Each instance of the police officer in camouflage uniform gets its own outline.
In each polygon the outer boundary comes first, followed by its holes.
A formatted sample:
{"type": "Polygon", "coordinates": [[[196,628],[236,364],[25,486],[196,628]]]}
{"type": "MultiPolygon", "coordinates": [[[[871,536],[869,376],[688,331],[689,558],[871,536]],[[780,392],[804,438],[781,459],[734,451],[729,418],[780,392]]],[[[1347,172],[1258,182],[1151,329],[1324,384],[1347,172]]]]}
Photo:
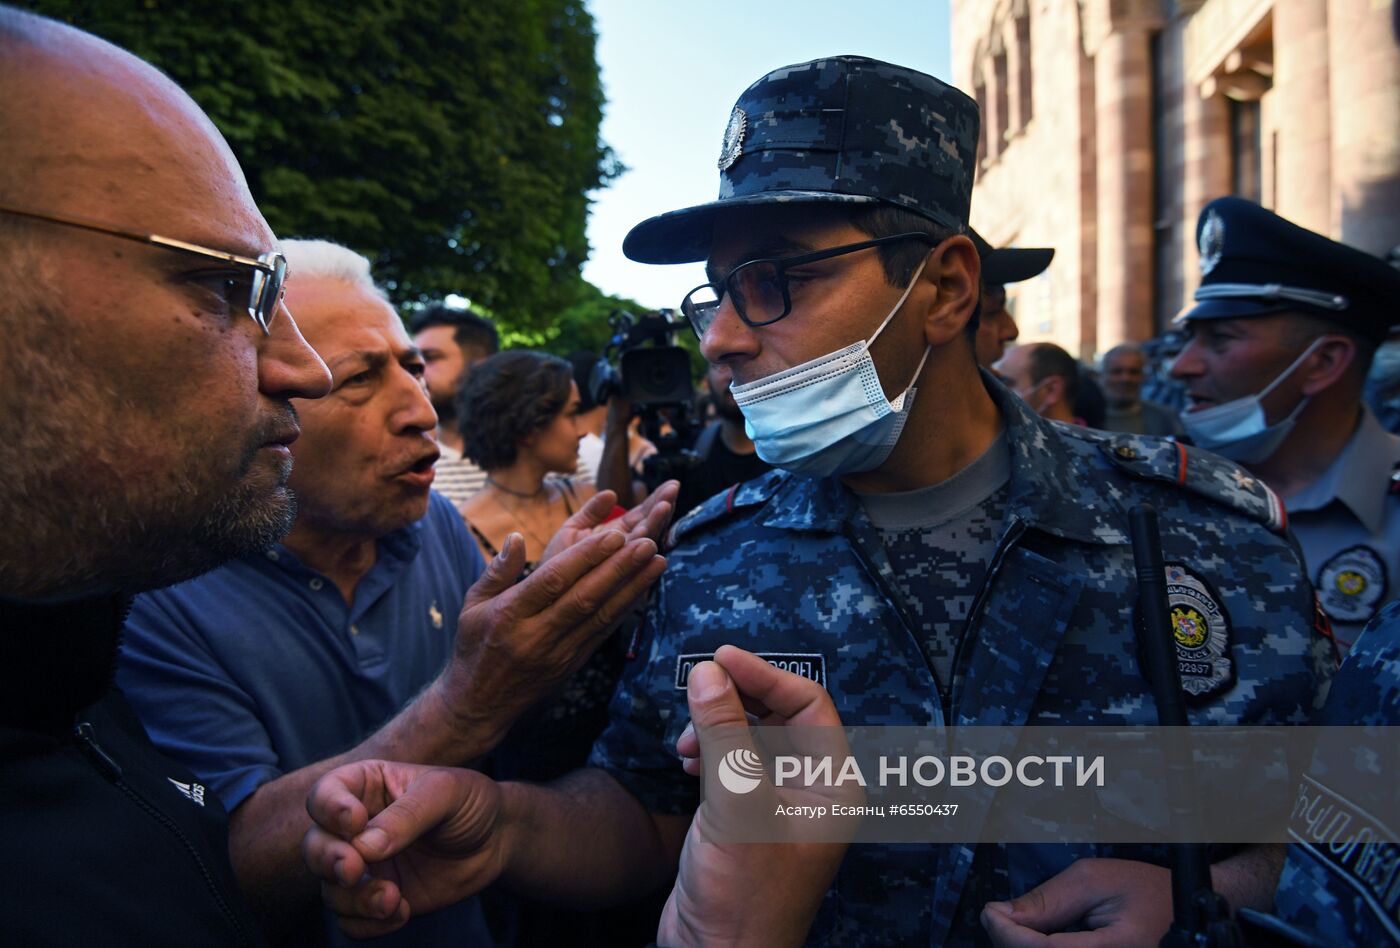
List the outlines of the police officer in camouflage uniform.
{"type": "Polygon", "coordinates": [[[1322,606],[1343,649],[1400,589],[1400,439],[1386,431],[1361,399],[1374,352],[1397,321],[1400,273],[1380,259],[1304,229],[1251,202],[1227,196],[1205,206],[1197,224],[1202,276],[1195,307],[1180,317],[1192,338],[1173,363],[1172,374],[1185,383],[1190,402],[1180,417],[1193,443],[1239,461],[1281,495],[1322,606]]]}
{"type": "MultiPolygon", "coordinates": [[[[1183,683],[1196,723],[1301,723],[1309,717],[1331,668],[1330,644],[1314,631],[1315,603],[1276,497],[1257,479],[1218,457],[1157,439],[1063,428],[1041,420],[973,361],[978,261],[966,231],[978,118],[975,105],[959,91],[918,72],[866,59],[842,56],[791,66],[766,75],[740,97],[723,138],[719,201],[651,218],[631,231],[623,248],[632,259],[659,264],[707,259],[708,280],[683,303],[708,359],[728,365],[758,453],[781,470],[709,500],[672,529],[674,548],[593,761],[657,818],[694,809],[697,789],[676,770],[671,749],[685,721],[686,675],[722,643],[732,642],[818,680],[829,690],[846,725],[1146,724],[1155,720],[1133,647],[1134,582],[1126,510],[1144,500],[1159,509],[1183,683]]],[[[1027,890],[1086,854],[1153,859],[1148,851],[1093,846],[913,846],[853,848],[815,921],[811,941],[824,944],[945,944],[975,940],[982,905],[1027,890]]],[[[1249,852],[1222,856],[1216,878],[1235,902],[1267,902],[1275,879],[1249,852]]]]}

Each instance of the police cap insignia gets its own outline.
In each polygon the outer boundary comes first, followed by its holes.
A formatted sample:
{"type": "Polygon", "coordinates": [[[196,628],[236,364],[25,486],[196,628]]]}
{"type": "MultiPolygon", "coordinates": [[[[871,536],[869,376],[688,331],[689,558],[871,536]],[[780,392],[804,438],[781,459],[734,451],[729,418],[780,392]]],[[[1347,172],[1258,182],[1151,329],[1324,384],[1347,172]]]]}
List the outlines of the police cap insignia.
{"type": "Polygon", "coordinates": [[[1201,226],[1198,242],[1200,271],[1203,276],[1209,274],[1221,260],[1224,244],[1224,222],[1216,211],[1212,210],[1207,213],[1201,226]]]}
{"type": "MultiPolygon", "coordinates": [[[[1231,650],[1232,629],[1229,617],[1215,592],[1204,578],[1180,563],[1168,563],[1166,569],[1168,607],[1181,683],[1187,702],[1193,704],[1203,703],[1232,686],[1237,675],[1231,650]]],[[[1141,614],[1135,618],[1141,625],[1141,614]]]]}
{"type": "Polygon", "coordinates": [[[1364,545],[1356,545],[1339,552],[1323,563],[1318,572],[1315,585],[1320,604],[1330,619],[1339,622],[1367,622],[1374,616],[1385,599],[1388,586],[1387,570],[1383,560],[1376,551],[1364,545]]]}
{"type": "Polygon", "coordinates": [[[732,112],[724,133],[721,151],[717,164],[721,171],[728,169],[741,156],[744,137],[747,127],[747,116],[744,109],[736,105],[732,112]]]}

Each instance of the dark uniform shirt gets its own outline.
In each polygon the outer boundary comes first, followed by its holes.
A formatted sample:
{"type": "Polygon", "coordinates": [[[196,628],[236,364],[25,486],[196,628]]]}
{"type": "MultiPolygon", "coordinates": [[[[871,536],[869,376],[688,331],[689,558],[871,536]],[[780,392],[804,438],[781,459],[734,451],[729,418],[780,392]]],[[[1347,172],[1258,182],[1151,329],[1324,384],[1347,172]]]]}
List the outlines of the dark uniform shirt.
{"type": "MultiPolygon", "coordinates": [[[[983,376],[1003,418],[1012,460],[1005,519],[975,597],[948,687],[941,687],[920,646],[922,633],[875,528],[852,492],[836,479],[812,479],[775,472],[697,509],[673,529],[675,548],[650,605],[637,658],[626,674],[592,758],[654,812],[685,813],[696,807],[697,783],[681,771],[673,747],[688,718],[684,681],[690,667],[729,642],[816,677],[830,692],[845,725],[1124,725],[1155,723],[1155,709],[1136,664],[1132,617],[1136,586],[1126,513],[1133,503],[1147,500],[1159,509],[1171,600],[1186,616],[1177,628],[1177,648],[1194,723],[1306,723],[1334,666],[1331,644],[1314,630],[1315,600],[1294,545],[1282,530],[1282,507],[1268,489],[1227,461],[1171,442],[1069,428],[1041,420],[992,378],[983,376]]],[[[1017,896],[1085,855],[1133,855],[1089,846],[990,846],[974,871],[974,846],[853,846],[813,923],[811,942],[823,944],[937,944],[969,942],[977,934],[976,913],[987,899],[1017,896]]]]}

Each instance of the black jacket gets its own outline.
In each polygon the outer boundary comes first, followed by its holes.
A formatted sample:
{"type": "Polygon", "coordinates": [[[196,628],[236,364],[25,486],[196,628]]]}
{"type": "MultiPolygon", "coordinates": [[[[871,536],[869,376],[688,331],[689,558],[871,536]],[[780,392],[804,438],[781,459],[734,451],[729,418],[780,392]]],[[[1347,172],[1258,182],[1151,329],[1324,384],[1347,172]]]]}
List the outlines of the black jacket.
{"type": "Polygon", "coordinates": [[[112,684],[112,669],[128,602],[118,597],[40,606],[0,598],[0,846],[0,913],[5,943],[31,945],[262,945],[262,937],[236,886],[227,851],[227,817],[220,803],[188,771],[157,753],[121,693],[112,684]]]}

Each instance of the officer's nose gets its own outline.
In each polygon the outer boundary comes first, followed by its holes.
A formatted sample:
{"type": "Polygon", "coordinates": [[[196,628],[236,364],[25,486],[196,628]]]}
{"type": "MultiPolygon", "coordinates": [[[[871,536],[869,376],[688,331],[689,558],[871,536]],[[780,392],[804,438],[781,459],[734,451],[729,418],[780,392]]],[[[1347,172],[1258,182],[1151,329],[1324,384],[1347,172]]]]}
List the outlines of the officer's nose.
{"type": "Polygon", "coordinates": [[[730,363],[753,357],[758,351],[758,341],[753,329],[743,322],[733,304],[731,294],[726,293],[721,299],[713,317],[700,341],[701,352],[710,363],[717,364],[730,363]]]}

